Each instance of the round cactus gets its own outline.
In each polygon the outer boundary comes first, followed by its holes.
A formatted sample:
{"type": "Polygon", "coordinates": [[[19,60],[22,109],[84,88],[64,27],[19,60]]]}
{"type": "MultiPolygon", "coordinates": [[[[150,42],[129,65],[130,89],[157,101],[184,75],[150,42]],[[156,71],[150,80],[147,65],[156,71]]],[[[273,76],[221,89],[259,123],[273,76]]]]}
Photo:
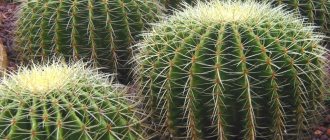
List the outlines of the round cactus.
{"type": "Polygon", "coordinates": [[[152,31],[144,35],[144,40],[136,46],[140,49],[135,59],[139,62],[136,69],[139,86],[139,95],[146,99],[143,101],[147,112],[152,114],[152,121],[162,130],[162,134],[168,134],[175,139],[246,139],[250,140],[259,139],[300,139],[308,126],[317,115],[323,101],[324,85],[322,81],[324,61],[323,54],[326,50],[319,44],[323,36],[313,31],[313,27],[303,21],[281,7],[272,8],[270,3],[219,1],[214,1],[203,3],[199,3],[194,7],[188,6],[181,12],[176,12],[166,20],[154,26],[152,31]]]}
{"type": "Polygon", "coordinates": [[[91,68],[87,67],[82,63],[77,63],[73,65],[65,65],[57,62],[46,66],[34,65],[30,68],[20,68],[17,73],[8,75],[2,79],[0,86],[0,138],[10,140],[36,139],[47,140],[65,140],[63,139],[71,140],[75,139],[84,140],[90,139],[97,140],[125,140],[146,139],[146,134],[139,118],[144,115],[133,109],[134,105],[129,105],[130,100],[123,95],[126,89],[121,86],[109,83],[108,75],[98,73],[91,68]]]}
{"type": "Polygon", "coordinates": [[[34,60],[46,61],[49,56],[55,55],[78,60],[83,59],[94,62],[95,66],[103,67],[108,72],[114,72],[119,74],[119,79],[125,83],[130,82],[130,73],[131,65],[126,62],[131,59],[132,53],[129,47],[138,39],[137,35],[143,30],[148,28],[148,23],[157,21],[160,13],[157,1],[135,0],[122,1],[114,0],[48,0],[32,0],[27,3],[24,3],[18,19],[17,40],[18,51],[22,57],[18,59],[25,61],[34,60]]]}

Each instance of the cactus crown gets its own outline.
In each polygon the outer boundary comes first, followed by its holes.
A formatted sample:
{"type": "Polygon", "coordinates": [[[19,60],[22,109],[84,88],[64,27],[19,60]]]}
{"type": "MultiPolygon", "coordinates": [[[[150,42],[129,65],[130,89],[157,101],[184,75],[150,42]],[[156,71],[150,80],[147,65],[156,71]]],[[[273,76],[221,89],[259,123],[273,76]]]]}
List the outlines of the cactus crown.
{"type": "MultiPolygon", "coordinates": [[[[78,67],[75,67],[78,65],[70,66],[59,63],[55,63],[50,65],[41,67],[33,67],[29,70],[25,67],[19,70],[15,75],[11,75],[9,79],[4,81],[4,83],[10,84],[14,87],[18,88],[22,90],[27,90],[28,92],[35,93],[46,93],[56,89],[60,89],[68,83],[72,82],[77,78],[76,75],[79,74],[83,74],[78,71],[82,68],[78,67]]],[[[85,72],[87,71],[82,71],[85,72]]],[[[20,92],[23,93],[25,92],[20,92]]]]}
{"type": "Polygon", "coordinates": [[[323,69],[325,49],[318,44],[323,36],[313,31],[314,27],[308,25],[301,18],[297,18],[292,12],[285,11],[280,7],[272,8],[269,3],[230,1],[215,1],[196,4],[195,8],[187,5],[185,10],[176,12],[165,21],[156,24],[151,32],[145,34],[145,39],[137,46],[140,50],[136,58],[140,62],[135,71],[139,73],[137,78],[141,83],[140,92],[145,100],[146,110],[153,114],[153,121],[163,130],[167,131],[174,139],[250,139],[301,139],[303,132],[317,115],[324,92],[324,86],[322,80],[324,73],[323,69]]]}
{"type": "Polygon", "coordinates": [[[268,2],[257,2],[254,0],[248,0],[244,2],[241,1],[225,0],[224,1],[198,2],[193,6],[183,2],[182,8],[183,10],[176,11],[173,16],[168,19],[171,21],[166,21],[162,24],[166,24],[169,22],[177,21],[181,22],[188,21],[200,22],[200,24],[221,23],[236,22],[240,24],[253,23],[251,24],[262,23],[268,21],[272,21],[276,22],[282,20],[279,22],[286,23],[292,23],[296,21],[299,25],[303,23],[303,21],[295,16],[293,16],[291,12],[287,12],[283,11],[284,5],[275,7],[275,8],[268,2]]]}
{"type": "Polygon", "coordinates": [[[219,1],[216,1],[211,3],[205,4],[201,2],[197,2],[193,7],[186,3],[185,4],[182,12],[175,13],[175,16],[171,17],[172,20],[185,19],[194,20],[205,23],[210,22],[216,23],[217,22],[239,22],[243,23],[251,21],[260,22],[260,20],[264,20],[270,18],[275,19],[273,18],[279,17],[279,18],[283,17],[285,13],[277,11],[281,8],[276,9],[272,9],[270,5],[265,6],[266,3],[256,3],[252,1],[250,2],[241,2],[227,1],[223,2],[219,1]]]}

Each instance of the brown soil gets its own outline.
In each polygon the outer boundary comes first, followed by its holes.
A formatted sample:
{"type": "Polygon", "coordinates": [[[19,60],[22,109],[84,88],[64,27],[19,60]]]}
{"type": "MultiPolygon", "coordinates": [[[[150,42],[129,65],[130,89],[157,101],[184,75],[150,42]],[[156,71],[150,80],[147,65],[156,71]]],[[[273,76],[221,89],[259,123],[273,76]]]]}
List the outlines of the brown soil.
{"type": "Polygon", "coordinates": [[[9,58],[9,69],[14,69],[15,67],[14,59],[16,56],[15,52],[14,51],[14,40],[13,40],[15,25],[16,20],[16,16],[15,16],[19,7],[18,4],[13,3],[9,3],[3,2],[0,1],[0,40],[2,41],[5,48],[7,52],[7,54],[9,58]]]}

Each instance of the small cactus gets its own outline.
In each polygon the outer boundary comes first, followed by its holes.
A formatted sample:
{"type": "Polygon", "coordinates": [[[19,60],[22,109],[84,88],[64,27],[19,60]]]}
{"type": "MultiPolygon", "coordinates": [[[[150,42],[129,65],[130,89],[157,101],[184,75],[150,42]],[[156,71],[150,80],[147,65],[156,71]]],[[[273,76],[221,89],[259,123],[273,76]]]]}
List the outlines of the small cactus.
{"type": "Polygon", "coordinates": [[[314,27],[307,24],[301,19],[279,7],[272,8],[270,3],[227,1],[215,1],[199,3],[195,6],[186,6],[184,11],[176,12],[166,20],[154,26],[152,31],[146,34],[143,41],[136,46],[139,50],[135,58],[138,63],[136,69],[139,88],[139,95],[144,99],[143,103],[147,113],[152,114],[151,122],[156,123],[162,134],[168,134],[174,139],[219,139],[223,140],[230,139],[243,139],[247,140],[264,139],[302,139],[310,123],[317,118],[323,101],[324,89],[323,79],[324,73],[323,68],[325,59],[321,56],[325,53],[325,49],[319,44],[323,36],[313,31],[314,27]]]}
{"type": "Polygon", "coordinates": [[[131,65],[126,62],[131,59],[132,53],[129,46],[135,43],[137,39],[137,35],[143,30],[148,28],[148,24],[158,20],[158,15],[161,14],[157,1],[135,0],[122,1],[114,0],[31,0],[23,4],[22,9],[19,16],[17,34],[16,40],[18,48],[19,56],[22,56],[20,60],[26,61],[33,60],[47,61],[49,57],[55,55],[76,60],[84,59],[88,61],[92,61],[95,65],[104,68],[108,72],[119,73],[119,79],[124,83],[128,83],[131,77],[130,73],[131,65]]]}
{"type": "Polygon", "coordinates": [[[7,75],[3,78],[0,87],[0,139],[15,140],[31,139],[32,140],[65,140],[130,140],[143,139],[147,138],[139,118],[143,115],[133,109],[134,105],[128,105],[129,99],[123,96],[126,89],[110,83],[107,75],[98,73],[93,69],[80,62],[72,65],[68,65],[57,62],[46,66],[34,65],[29,68],[21,67],[18,72],[7,75]]]}

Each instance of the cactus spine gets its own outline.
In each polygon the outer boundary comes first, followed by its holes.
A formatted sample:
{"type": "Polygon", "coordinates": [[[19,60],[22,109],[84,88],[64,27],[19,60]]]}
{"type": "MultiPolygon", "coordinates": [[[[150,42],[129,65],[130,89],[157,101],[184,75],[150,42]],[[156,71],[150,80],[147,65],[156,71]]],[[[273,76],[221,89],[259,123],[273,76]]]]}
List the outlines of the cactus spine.
{"type": "Polygon", "coordinates": [[[144,129],[140,124],[140,118],[143,114],[139,113],[133,109],[134,105],[128,105],[128,99],[123,96],[125,88],[113,85],[108,80],[107,75],[98,73],[94,70],[85,66],[81,63],[77,63],[73,65],[67,65],[59,63],[53,63],[46,66],[33,65],[31,69],[27,68],[22,68],[15,74],[8,75],[3,79],[0,85],[0,125],[0,139],[17,140],[28,139],[35,140],[39,139],[56,140],[60,139],[99,140],[126,140],[147,139],[144,129]]]}
{"type": "MultiPolygon", "coordinates": [[[[310,23],[314,23],[316,25],[320,27],[320,31],[324,33],[328,36],[330,35],[330,1],[328,0],[273,0],[271,1],[274,6],[279,6],[277,5],[285,4],[289,10],[294,10],[294,11],[299,13],[306,18],[307,18],[310,23]]],[[[263,0],[258,0],[261,1],[263,0]]]]}
{"type": "Polygon", "coordinates": [[[313,27],[307,25],[293,14],[286,12],[280,7],[272,8],[270,3],[220,1],[198,3],[195,7],[188,6],[181,12],[176,12],[169,19],[154,26],[152,31],[145,35],[145,39],[136,47],[140,49],[136,57],[139,63],[137,67],[139,86],[139,93],[143,98],[147,112],[153,114],[152,119],[162,130],[166,131],[175,139],[245,139],[249,140],[260,139],[301,139],[310,122],[317,116],[324,91],[322,80],[324,73],[322,68],[324,61],[323,54],[326,50],[317,43],[323,38],[313,31],[313,27]]]}
{"type": "Polygon", "coordinates": [[[181,8],[180,7],[180,4],[182,8],[183,5],[182,4],[184,3],[192,5],[196,4],[199,1],[206,1],[204,0],[159,0],[161,4],[163,4],[167,10],[171,10],[168,12],[172,12],[172,10],[177,9],[181,8]]]}
{"type": "Polygon", "coordinates": [[[148,27],[148,23],[156,21],[160,13],[158,3],[153,1],[139,0],[118,1],[118,0],[38,0],[33,0],[23,5],[21,15],[18,22],[19,26],[17,32],[17,44],[23,60],[28,60],[35,59],[45,61],[53,54],[67,58],[91,60],[97,66],[104,67],[108,71],[118,73],[122,78],[124,83],[128,82],[130,78],[130,74],[131,64],[126,63],[132,56],[129,46],[135,43],[138,38],[135,36],[148,27]]]}

